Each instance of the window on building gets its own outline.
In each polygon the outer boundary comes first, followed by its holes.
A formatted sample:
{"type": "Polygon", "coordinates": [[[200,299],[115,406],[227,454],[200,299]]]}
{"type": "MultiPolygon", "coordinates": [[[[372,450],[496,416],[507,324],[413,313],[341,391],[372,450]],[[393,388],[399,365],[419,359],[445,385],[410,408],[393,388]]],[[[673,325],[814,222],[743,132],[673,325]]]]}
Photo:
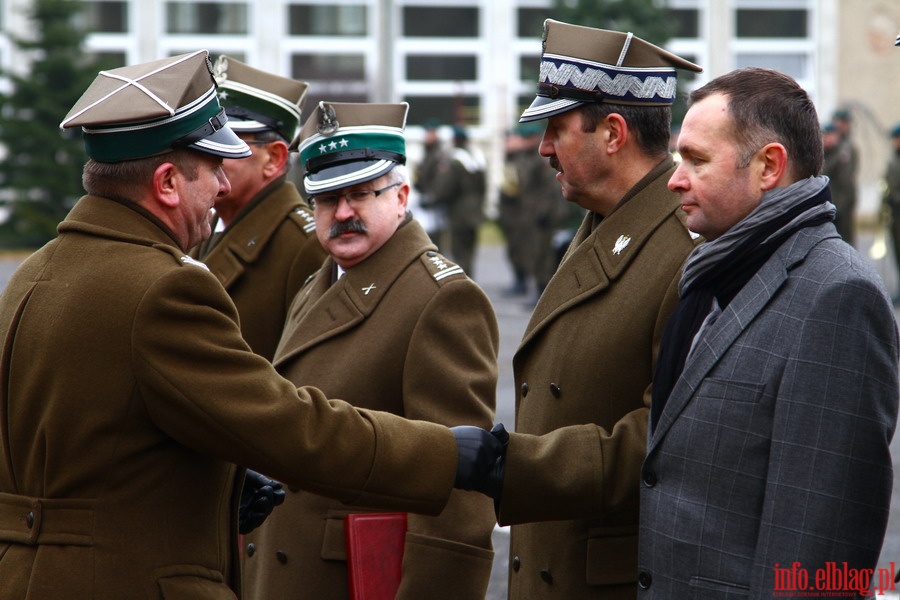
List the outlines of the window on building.
{"type": "MultiPolygon", "coordinates": [[[[678,85],[695,81],[698,77],[698,73],[684,69],[679,69],[677,73],[678,85]]],[[[679,53],[679,55],[686,60],[695,64],[699,64],[699,59],[694,55],[690,53],[679,53]]]]}
{"type": "MultiPolygon", "coordinates": [[[[322,100],[337,102],[353,102],[357,103],[370,101],[370,92],[365,71],[365,56],[358,54],[293,53],[291,57],[291,77],[298,80],[310,82],[310,87],[306,99],[306,107],[312,107],[322,100]]],[[[308,112],[311,108],[307,108],[304,112],[308,112]]]]}
{"type": "Polygon", "coordinates": [[[403,35],[407,37],[479,37],[479,15],[477,7],[437,7],[405,6],[403,10],[403,35]]]}
{"type": "Polygon", "coordinates": [[[365,57],[360,54],[295,53],[293,53],[291,59],[293,78],[306,81],[313,80],[357,81],[366,79],[365,68],[365,57]]]}
{"type": "Polygon", "coordinates": [[[753,67],[758,67],[774,69],[790,76],[795,79],[805,79],[809,77],[808,66],[809,56],[804,53],[779,53],[775,54],[753,53],[738,53],[735,58],[736,62],[736,68],[753,67]]]}
{"type": "Polygon", "coordinates": [[[737,9],[736,14],[736,22],[737,36],[743,38],[806,38],[808,34],[808,14],[806,10],[800,9],[737,9]]]}
{"type": "Polygon", "coordinates": [[[90,52],[86,53],[91,60],[96,61],[99,69],[112,69],[122,67],[128,64],[127,54],[125,52],[117,51],[100,51],[96,52],[90,52]]]}
{"type": "Polygon", "coordinates": [[[166,7],[166,14],[167,32],[173,34],[244,34],[249,33],[247,3],[189,2],[167,2],[166,7]]]}
{"type": "Polygon", "coordinates": [[[545,20],[550,17],[550,10],[545,8],[519,8],[517,11],[518,18],[517,29],[517,36],[521,38],[535,38],[540,39],[543,34],[543,25],[545,20]]]}
{"type": "Polygon", "coordinates": [[[305,100],[304,119],[320,101],[324,101],[348,103],[366,103],[371,101],[368,84],[363,81],[346,82],[324,81],[310,81],[310,88],[305,100]]]}
{"type": "Polygon", "coordinates": [[[424,125],[427,121],[435,119],[446,124],[460,124],[473,126],[480,124],[480,96],[460,95],[458,96],[407,96],[403,99],[410,105],[407,121],[408,125],[424,125]]]}
{"type": "Polygon", "coordinates": [[[90,32],[103,33],[128,33],[128,1],[91,1],[84,4],[85,29],[90,32]]]}
{"type": "Polygon", "coordinates": [[[406,56],[406,78],[411,81],[473,81],[477,79],[477,57],[470,55],[411,55],[406,56]]]}
{"type": "Polygon", "coordinates": [[[528,94],[518,96],[517,101],[518,106],[515,115],[517,116],[522,114],[526,109],[530,107],[535,98],[535,94],[533,92],[528,94]]]}
{"type": "Polygon", "coordinates": [[[539,81],[541,58],[539,55],[527,56],[522,55],[519,59],[520,80],[531,84],[535,84],[539,81]]]}
{"type": "Polygon", "coordinates": [[[669,9],[669,15],[675,25],[675,31],[672,37],[685,38],[699,38],[699,10],[695,9],[669,9]]]}
{"type": "Polygon", "coordinates": [[[288,8],[288,31],[290,35],[304,36],[367,36],[367,7],[363,5],[328,5],[306,4],[291,4],[288,8]]]}

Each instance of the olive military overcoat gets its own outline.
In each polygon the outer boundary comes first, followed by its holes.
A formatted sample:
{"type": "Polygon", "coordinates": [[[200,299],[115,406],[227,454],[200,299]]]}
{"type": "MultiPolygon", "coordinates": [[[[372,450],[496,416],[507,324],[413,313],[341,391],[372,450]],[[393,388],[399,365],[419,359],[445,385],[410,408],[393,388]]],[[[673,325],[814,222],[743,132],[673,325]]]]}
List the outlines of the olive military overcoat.
{"type": "MultiPolygon", "coordinates": [[[[498,329],[494,312],[486,295],[458,266],[441,256],[416,220],[400,227],[383,247],[332,284],[335,263],[330,259],[296,299],[275,358],[276,369],[293,381],[309,381],[330,395],[344,398],[356,406],[387,411],[412,419],[432,421],[450,426],[465,424],[490,428],[494,413],[497,373],[498,329]]],[[[249,600],[276,598],[344,600],[348,597],[343,517],[350,512],[373,512],[365,505],[349,507],[310,492],[293,489],[260,529],[244,538],[243,566],[246,595],[249,600]]],[[[457,490],[440,517],[409,515],[403,563],[403,576],[397,599],[461,600],[485,598],[492,563],[491,536],[496,521],[491,500],[482,494],[457,490]]]]}
{"type": "Polygon", "coordinates": [[[640,468],[645,453],[651,382],[657,350],[668,317],[677,302],[677,288],[682,264],[695,243],[685,225],[677,196],[665,187],[675,166],[667,159],[640,181],[609,216],[596,223],[596,215],[588,213],[565,258],[537,304],[513,361],[516,390],[516,432],[541,435],[560,430],[541,439],[513,437],[509,447],[499,520],[501,524],[511,524],[510,599],[556,600],[634,598],[637,593],[637,550],[640,468]],[[538,459],[541,468],[531,466],[538,459]]]}
{"type": "Polygon", "coordinates": [[[248,203],[223,232],[214,236],[215,244],[201,244],[193,254],[205,263],[220,280],[238,309],[242,334],[253,351],[271,360],[283,329],[288,307],[296,294],[310,275],[320,267],[326,255],[316,236],[313,214],[300,195],[295,185],[280,178],[248,203]]]}
{"type": "Polygon", "coordinates": [[[148,213],[112,200],[86,195],[59,227],[59,236],[24,262],[0,297],[0,376],[0,600],[235,599],[237,528],[233,489],[235,463],[265,473],[288,483],[355,503],[437,514],[451,493],[457,459],[452,432],[435,424],[411,422],[390,414],[358,411],[344,402],[330,401],[315,389],[301,389],[279,376],[269,362],[251,351],[240,335],[234,306],[217,279],[200,264],[186,256],[163,226],[148,213]]]}

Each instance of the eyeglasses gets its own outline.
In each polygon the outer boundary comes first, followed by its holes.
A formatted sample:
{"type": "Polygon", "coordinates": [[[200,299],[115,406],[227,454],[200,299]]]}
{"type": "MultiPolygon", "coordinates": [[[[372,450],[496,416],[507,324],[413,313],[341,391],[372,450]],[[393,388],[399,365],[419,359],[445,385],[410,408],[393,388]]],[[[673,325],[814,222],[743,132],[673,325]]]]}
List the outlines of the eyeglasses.
{"type": "Polygon", "coordinates": [[[362,204],[371,199],[379,196],[383,193],[393,188],[401,186],[403,182],[397,182],[377,190],[354,190],[341,194],[314,195],[309,198],[309,202],[314,209],[329,210],[334,210],[337,206],[341,198],[345,198],[349,206],[355,210],[362,204]]]}

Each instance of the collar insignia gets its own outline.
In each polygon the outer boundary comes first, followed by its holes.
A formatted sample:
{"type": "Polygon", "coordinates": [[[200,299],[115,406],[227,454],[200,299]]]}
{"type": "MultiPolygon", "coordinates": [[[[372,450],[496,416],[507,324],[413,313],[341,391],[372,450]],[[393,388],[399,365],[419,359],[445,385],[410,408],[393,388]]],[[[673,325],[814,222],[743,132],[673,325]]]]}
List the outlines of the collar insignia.
{"type": "Polygon", "coordinates": [[[620,235],[616,241],[613,250],[612,249],[613,254],[618,255],[627,247],[631,240],[631,237],[627,235],[620,235]]]}

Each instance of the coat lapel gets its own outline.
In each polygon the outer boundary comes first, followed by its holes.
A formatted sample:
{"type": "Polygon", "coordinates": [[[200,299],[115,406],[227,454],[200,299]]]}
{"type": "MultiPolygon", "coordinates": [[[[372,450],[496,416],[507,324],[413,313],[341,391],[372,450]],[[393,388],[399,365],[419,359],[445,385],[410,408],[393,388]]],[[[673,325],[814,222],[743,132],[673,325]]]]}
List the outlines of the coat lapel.
{"type": "Polygon", "coordinates": [[[298,210],[297,197],[287,186],[293,188],[293,184],[278,182],[279,187],[273,191],[271,187],[264,190],[246,206],[242,212],[223,234],[219,242],[215,244],[201,260],[208,265],[227,289],[239,279],[249,265],[256,262],[272,236],[291,211],[298,210]]]}
{"type": "Polygon", "coordinates": [[[387,293],[391,286],[422,253],[436,248],[416,221],[410,221],[404,225],[374,254],[361,263],[346,271],[338,281],[331,283],[334,264],[330,257],[310,283],[301,291],[290,312],[282,338],[276,351],[274,362],[276,367],[310,348],[357,326],[371,314],[387,293]]]}
{"type": "Polygon", "coordinates": [[[673,163],[669,160],[663,162],[646,177],[646,184],[635,186],[640,191],[626,199],[608,216],[593,227],[594,213],[587,213],[558,270],[551,279],[536,305],[519,347],[519,352],[559,315],[605,291],[613,281],[621,277],[648,239],[656,230],[679,206],[678,197],[667,190],[667,182],[674,168],[673,163]],[[661,198],[669,198],[667,204],[661,198]]]}
{"type": "Polygon", "coordinates": [[[655,448],[690,401],[707,375],[722,359],[738,338],[750,325],[786,282],[791,268],[805,257],[819,238],[807,235],[802,231],[793,236],[761,267],[759,271],[743,288],[705,333],[689,358],[666,403],[656,428],[651,434],[649,452],[655,448]]]}

